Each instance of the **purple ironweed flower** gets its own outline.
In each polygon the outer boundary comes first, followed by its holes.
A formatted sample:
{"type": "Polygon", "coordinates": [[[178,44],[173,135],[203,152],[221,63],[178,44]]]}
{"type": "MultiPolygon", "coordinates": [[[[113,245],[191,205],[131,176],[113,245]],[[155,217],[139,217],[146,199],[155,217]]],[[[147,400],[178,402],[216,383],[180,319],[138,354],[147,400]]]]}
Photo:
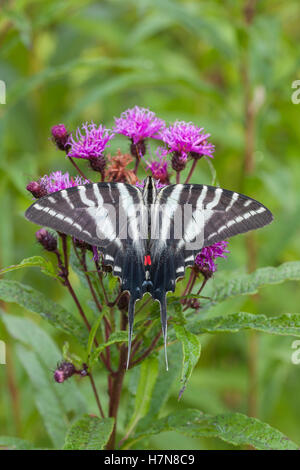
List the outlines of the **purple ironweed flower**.
{"type": "Polygon", "coordinates": [[[38,242],[42,245],[45,250],[50,251],[56,251],[57,247],[57,240],[55,236],[44,228],[42,228],[36,232],[35,235],[38,242]]]}
{"type": "Polygon", "coordinates": [[[121,114],[120,118],[115,118],[115,126],[112,130],[116,133],[124,135],[130,138],[132,142],[131,149],[131,154],[137,158],[140,158],[145,155],[146,151],[145,142],[144,142],[146,138],[159,138],[158,133],[162,131],[165,127],[165,123],[163,120],[156,117],[155,113],[148,109],[135,106],[135,107],[127,110],[121,114]]]}
{"type": "Polygon", "coordinates": [[[40,180],[41,184],[45,187],[48,194],[61,190],[80,185],[88,183],[89,182],[78,176],[74,177],[76,178],[70,177],[69,172],[63,173],[59,170],[48,175],[43,176],[40,180]]]}
{"type": "MultiPolygon", "coordinates": [[[[156,180],[155,183],[156,187],[158,190],[166,186],[166,184],[162,184],[159,180],[156,180]]],[[[137,181],[135,184],[135,186],[141,189],[145,188],[144,187],[144,181],[137,181]]]]}
{"type": "Polygon", "coordinates": [[[62,383],[76,373],[77,373],[75,366],[72,363],[68,362],[62,362],[58,364],[53,376],[55,381],[58,383],[62,383]]]}
{"type": "Polygon", "coordinates": [[[151,169],[150,170],[154,179],[159,181],[162,185],[170,184],[170,182],[168,170],[169,162],[166,158],[166,153],[165,149],[158,148],[157,153],[158,160],[153,160],[148,162],[147,165],[147,169],[151,169]]]}
{"type": "Polygon", "coordinates": [[[181,156],[183,161],[186,161],[189,155],[195,158],[199,158],[204,155],[213,158],[212,152],[214,151],[214,146],[210,143],[206,142],[210,135],[211,134],[204,134],[202,128],[196,126],[192,123],[187,123],[183,121],[177,121],[161,132],[160,133],[160,137],[166,144],[170,152],[174,152],[181,156]]]}
{"type": "Polygon", "coordinates": [[[71,133],[68,142],[70,145],[70,149],[68,153],[69,158],[70,157],[88,159],[96,159],[103,155],[105,148],[109,146],[109,141],[114,137],[114,133],[100,124],[98,128],[95,123],[92,122],[91,124],[86,123],[81,126],[81,128],[84,132],[82,133],[79,127],[76,129],[75,139],[71,133]]]}
{"type": "Polygon", "coordinates": [[[215,260],[217,257],[225,258],[227,257],[225,253],[229,253],[229,250],[227,250],[228,242],[226,241],[220,241],[222,242],[217,242],[212,245],[202,248],[201,252],[197,254],[195,261],[196,266],[202,274],[206,277],[211,277],[214,272],[216,271],[217,267],[215,260]]]}
{"type": "Polygon", "coordinates": [[[63,151],[67,151],[69,149],[68,140],[70,135],[66,128],[64,124],[59,124],[54,126],[53,126],[51,130],[52,138],[57,147],[58,148],[63,151]]]}
{"type": "Polygon", "coordinates": [[[47,191],[45,186],[42,181],[31,181],[26,187],[27,190],[32,193],[33,196],[37,199],[47,195],[47,191]]]}

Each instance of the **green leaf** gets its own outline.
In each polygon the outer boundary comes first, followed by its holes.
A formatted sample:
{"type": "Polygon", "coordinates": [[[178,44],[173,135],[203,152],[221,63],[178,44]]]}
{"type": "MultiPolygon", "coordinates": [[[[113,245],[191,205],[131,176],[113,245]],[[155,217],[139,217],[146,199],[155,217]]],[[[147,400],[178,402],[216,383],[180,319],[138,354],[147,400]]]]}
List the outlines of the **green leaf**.
{"type": "Polygon", "coordinates": [[[228,21],[224,21],[223,17],[218,19],[217,17],[201,11],[191,11],[183,5],[179,4],[179,2],[173,2],[170,0],[165,0],[162,2],[158,0],[151,0],[151,9],[155,5],[162,16],[165,16],[181,25],[188,33],[192,33],[195,37],[205,41],[217,50],[218,50],[227,57],[232,57],[236,51],[236,44],[234,32],[232,26],[228,21]]]}
{"type": "MultiPolygon", "coordinates": [[[[172,387],[175,381],[179,378],[181,370],[181,357],[182,357],[180,344],[178,343],[172,344],[168,347],[168,357],[169,369],[167,373],[166,372],[164,349],[160,350],[158,355],[159,359],[159,373],[153,389],[149,409],[145,417],[140,420],[138,426],[145,427],[146,423],[150,423],[158,416],[160,411],[164,406],[168,399],[172,391],[172,387]]],[[[135,367],[132,372],[137,369],[135,367]]],[[[135,393],[137,386],[134,390],[135,393]]]]}
{"type": "Polygon", "coordinates": [[[183,356],[183,360],[181,380],[183,382],[183,386],[179,394],[179,400],[184,391],[191,374],[199,359],[201,351],[201,345],[199,340],[197,336],[192,333],[182,326],[175,324],[174,327],[177,338],[182,344],[183,356]]]}
{"type": "Polygon", "coordinates": [[[148,413],[151,401],[153,389],[155,385],[158,373],[159,362],[157,357],[153,356],[144,360],[141,365],[140,375],[135,401],[134,411],[126,431],[126,436],[129,436],[141,418],[142,418],[148,413]]]}
{"type": "Polygon", "coordinates": [[[142,438],[168,431],[175,431],[194,438],[207,437],[217,437],[228,443],[239,446],[250,445],[257,449],[266,450],[294,450],[299,449],[299,446],[285,436],[279,431],[267,424],[257,419],[249,417],[240,413],[229,413],[213,416],[205,414],[198,410],[187,409],[175,413],[155,421],[151,427],[146,428],[135,435],[132,441],[126,444],[126,448],[131,447],[133,443],[142,438]]]}
{"type": "Polygon", "coordinates": [[[92,349],[94,341],[96,335],[104,314],[105,313],[104,308],[102,312],[99,316],[94,323],[89,334],[87,350],[86,357],[86,361],[89,361],[89,359],[92,349]]]}
{"type": "Polygon", "coordinates": [[[63,444],[66,431],[66,423],[63,409],[55,392],[54,385],[47,376],[37,356],[33,351],[29,351],[19,344],[16,349],[17,351],[18,357],[29,377],[34,389],[34,397],[36,405],[43,420],[46,429],[55,447],[60,448],[63,444]]]}
{"type": "Polygon", "coordinates": [[[86,344],[88,339],[88,335],[83,325],[81,325],[77,319],[64,308],[58,304],[47,298],[41,293],[31,287],[21,283],[14,281],[0,280],[0,299],[6,302],[11,302],[16,303],[30,311],[38,314],[45,319],[55,327],[66,332],[74,337],[83,344],[86,344]]]}
{"type": "Polygon", "coordinates": [[[42,271],[45,274],[49,276],[54,278],[59,279],[57,275],[56,274],[55,269],[51,262],[40,256],[32,256],[34,257],[27,258],[21,261],[22,262],[16,265],[12,265],[0,270],[0,275],[6,273],[25,268],[30,267],[39,267],[42,271]]]}
{"type": "Polygon", "coordinates": [[[34,449],[33,445],[31,444],[25,440],[14,437],[6,436],[0,436],[0,449],[11,450],[29,450],[34,449]]]}
{"type": "Polygon", "coordinates": [[[116,343],[128,341],[128,333],[125,331],[118,331],[111,334],[107,342],[104,343],[95,349],[91,355],[89,363],[91,366],[96,362],[99,355],[105,348],[112,345],[116,343]]]}
{"type": "MultiPolygon", "coordinates": [[[[71,412],[76,416],[84,412],[86,408],[84,399],[80,393],[76,383],[73,381],[68,381],[64,383],[63,387],[59,384],[54,383],[52,373],[56,365],[61,359],[61,352],[50,336],[38,325],[30,319],[9,314],[1,313],[1,318],[9,334],[16,340],[27,346],[35,352],[43,364],[48,379],[53,387],[58,398],[66,413],[71,412]]],[[[83,364],[81,360],[80,366],[83,364]]]]}
{"type": "Polygon", "coordinates": [[[112,418],[99,419],[98,417],[86,415],[75,422],[70,428],[67,433],[64,446],[64,450],[102,450],[107,443],[113,430],[114,423],[114,419],[112,418]]]}
{"type": "Polygon", "coordinates": [[[266,333],[287,336],[300,336],[300,314],[285,314],[274,317],[268,317],[264,315],[257,315],[249,313],[241,312],[222,317],[218,316],[211,319],[198,319],[194,320],[188,324],[188,328],[193,334],[226,332],[236,332],[248,329],[252,329],[266,333]]]}
{"type": "Polygon", "coordinates": [[[257,292],[259,287],[272,284],[278,284],[288,280],[300,280],[300,261],[293,262],[288,262],[276,267],[266,267],[258,269],[250,274],[239,275],[217,285],[211,297],[214,302],[220,302],[235,296],[253,294],[257,292]]]}

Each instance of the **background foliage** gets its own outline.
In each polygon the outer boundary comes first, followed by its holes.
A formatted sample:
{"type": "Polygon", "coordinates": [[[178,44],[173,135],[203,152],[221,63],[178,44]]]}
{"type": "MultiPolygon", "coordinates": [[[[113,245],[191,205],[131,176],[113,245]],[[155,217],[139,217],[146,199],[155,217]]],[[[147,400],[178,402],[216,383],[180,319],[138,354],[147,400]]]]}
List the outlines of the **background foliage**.
{"type": "MultiPolygon", "coordinates": [[[[205,296],[219,283],[263,266],[274,266],[299,258],[300,207],[299,188],[299,121],[300,105],[291,103],[292,82],[300,77],[299,46],[299,2],[291,0],[232,1],[113,0],[109,1],[9,0],[0,2],[0,79],[5,81],[7,88],[6,105],[0,105],[0,266],[8,266],[42,252],[34,240],[35,227],[24,220],[23,214],[31,201],[25,187],[30,180],[56,169],[69,169],[62,153],[55,150],[49,139],[49,129],[60,121],[73,128],[86,120],[102,122],[110,128],[114,116],[136,104],[149,107],[168,122],[183,119],[205,127],[216,146],[214,164],[221,187],[243,192],[263,202],[276,215],[273,224],[251,237],[240,236],[230,241],[230,258],[220,261],[218,273],[205,291],[205,296]]],[[[230,442],[243,446],[243,441],[217,440],[213,431],[206,437],[201,437],[201,432],[184,432],[184,436],[175,433],[176,424],[163,421],[168,413],[186,413],[189,408],[201,410],[209,416],[233,411],[254,416],[278,429],[299,445],[300,393],[299,367],[291,362],[293,337],[269,335],[245,330],[235,333],[221,332],[216,335],[205,334],[213,317],[242,312],[272,316],[299,312],[300,295],[297,280],[275,286],[263,287],[256,296],[223,297],[222,302],[201,315],[207,324],[195,333],[201,333],[202,353],[182,399],[178,402],[180,370],[176,366],[181,353],[174,344],[170,359],[171,370],[148,405],[157,410],[161,434],[145,435],[137,447],[175,449],[232,448],[230,442]],[[155,398],[164,406],[155,408],[155,398]]],[[[67,410],[70,422],[86,413],[98,413],[87,381],[73,380],[61,385],[53,384],[51,371],[59,360],[66,335],[50,326],[46,321],[15,304],[1,305],[0,338],[6,342],[8,366],[0,365],[0,434],[27,440],[37,447],[61,446],[69,423],[61,421],[61,408],[67,410]]],[[[35,268],[6,274],[5,279],[12,279],[34,287],[71,312],[74,308],[63,288],[35,268]]],[[[139,369],[154,366],[149,364],[128,372],[121,405],[121,431],[127,422],[125,400],[136,393],[139,369]]],[[[203,163],[193,177],[193,182],[212,183],[211,169],[203,163]]],[[[95,376],[104,403],[106,386],[101,370],[95,376]]],[[[74,274],[74,281],[83,302],[86,294],[74,274]]],[[[72,437],[77,431],[68,432],[67,448],[72,448],[72,437]]],[[[87,429],[95,423],[85,423],[87,429]]]]}

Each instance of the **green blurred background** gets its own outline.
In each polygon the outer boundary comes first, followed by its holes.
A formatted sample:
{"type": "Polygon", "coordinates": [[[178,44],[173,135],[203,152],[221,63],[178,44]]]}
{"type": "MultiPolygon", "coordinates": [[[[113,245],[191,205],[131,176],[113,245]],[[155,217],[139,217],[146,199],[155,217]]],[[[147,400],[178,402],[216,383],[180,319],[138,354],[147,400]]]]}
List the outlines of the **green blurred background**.
{"type": "MultiPolygon", "coordinates": [[[[300,77],[300,6],[298,0],[224,1],[120,0],[105,1],[75,0],[8,0],[0,2],[0,78],[7,86],[6,104],[0,104],[0,266],[10,265],[41,252],[34,239],[36,227],[26,222],[23,215],[31,199],[25,188],[29,181],[56,169],[71,170],[62,152],[57,151],[49,139],[51,126],[64,122],[71,130],[87,119],[111,127],[114,118],[127,108],[136,105],[148,107],[169,123],[176,119],[190,121],[207,129],[216,148],[214,163],[218,182],[222,187],[243,192],[261,201],[273,211],[275,222],[252,237],[238,237],[230,242],[231,256],[219,263],[218,277],[228,277],[233,272],[238,273],[299,258],[300,212],[299,118],[300,106],[292,103],[292,83],[300,77]]],[[[232,410],[256,416],[280,430],[300,445],[300,367],[291,363],[292,339],[251,333],[202,336],[202,355],[185,393],[178,404],[177,399],[180,383],[175,383],[174,390],[162,413],[176,409],[197,408],[211,414],[232,410]]],[[[8,366],[0,365],[0,434],[22,437],[41,447],[52,447],[36,402],[38,394],[16,352],[17,343],[0,322],[0,339],[6,340],[8,366]]],[[[300,312],[299,284],[290,282],[280,286],[264,288],[256,298],[239,298],[225,302],[210,314],[225,314],[240,311],[268,314],[300,312]]],[[[148,448],[173,449],[231,448],[228,444],[215,440],[195,440],[172,433],[166,433],[143,444],[148,448]]],[[[62,288],[33,269],[20,271],[6,276],[34,286],[72,311],[72,302],[62,288]]],[[[8,313],[16,313],[34,320],[61,348],[66,338],[56,332],[45,322],[13,305],[0,306],[8,313]]],[[[77,397],[78,411],[97,412],[89,386],[82,379],[77,388],[88,401],[88,410],[80,409],[81,398],[77,397]]],[[[209,165],[201,162],[192,182],[211,183],[212,173],[209,165]]],[[[112,145],[112,152],[119,147],[128,150],[126,138],[117,138],[112,145]]],[[[105,397],[105,378],[99,372],[95,379],[105,397]]],[[[49,361],[46,377],[51,382],[51,371],[56,365],[49,361]]],[[[62,384],[65,395],[72,392],[67,384],[62,384]]]]}

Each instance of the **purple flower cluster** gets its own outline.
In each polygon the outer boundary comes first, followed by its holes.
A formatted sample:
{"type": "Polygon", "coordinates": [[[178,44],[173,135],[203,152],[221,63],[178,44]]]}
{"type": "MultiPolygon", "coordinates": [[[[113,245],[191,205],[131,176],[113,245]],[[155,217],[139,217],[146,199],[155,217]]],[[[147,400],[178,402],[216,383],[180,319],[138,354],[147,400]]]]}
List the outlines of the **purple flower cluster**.
{"type": "Polygon", "coordinates": [[[227,250],[228,245],[228,241],[221,241],[209,246],[202,248],[201,252],[197,255],[195,260],[195,264],[200,270],[200,271],[209,269],[210,273],[214,273],[216,271],[217,267],[215,260],[217,257],[226,258],[227,257],[225,253],[229,253],[229,250],[227,250]]]}
{"type": "Polygon", "coordinates": [[[159,133],[162,132],[165,127],[165,123],[163,120],[156,117],[155,113],[147,109],[136,106],[133,108],[127,110],[121,114],[120,118],[115,118],[115,126],[112,130],[116,133],[124,135],[130,138],[135,145],[147,138],[159,138],[159,133]]]}
{"type": "Polygon", "coordinates": [[[176,152],[185,162],[190,154],[195,158],[199,158],[204,155],[213,158],[212,152],[214,151],[214,146],[206,141],[210,136],[210,134],[203,134],[203,128],[198,127],[191,123],[187,123],[183,121],[176,121],[174,124],[165,129],[160,133],[160,137],[167,146],[170,152],[176,152]]]}
{"type": "Polygon", "coordinates": [[[147,168],[151,171],[153,178],[157,180],[163,185],[169,184],[170,183],[168,170],[170,162],[167,160],[166,156],[167,152],[163,149],[159,148],[157,152],[157,154],[158,160],[154,160],[147,162],[147,168]]]}
{"type": "Polygon", "coordinates": [[[60,171],[56,171],[51,173],[50,175],[46,175],[42,177],[40,181],[43,186],[46,190],[48,194],[61,190],[80,185],[87,183],[89,181],[84,181],[82,177],[76,176],[75,178],[71,177],[68,172],[64,173],[60,171]]]}
{"type": "Polygon", "coordinates": [[[68,152],[69,157],[86,159],[97,158],[103,155],[104,150],[109,146],[109,141],[115,136],[110,129],[108,129],[101,125],[97,127],[95,123],[89,123],[91,124],[86,123],[82,125],[81,129],[77,128],[74,139],[72,133],[70,136],[68,142],[70,146],[70,150],[68,152]]]}

